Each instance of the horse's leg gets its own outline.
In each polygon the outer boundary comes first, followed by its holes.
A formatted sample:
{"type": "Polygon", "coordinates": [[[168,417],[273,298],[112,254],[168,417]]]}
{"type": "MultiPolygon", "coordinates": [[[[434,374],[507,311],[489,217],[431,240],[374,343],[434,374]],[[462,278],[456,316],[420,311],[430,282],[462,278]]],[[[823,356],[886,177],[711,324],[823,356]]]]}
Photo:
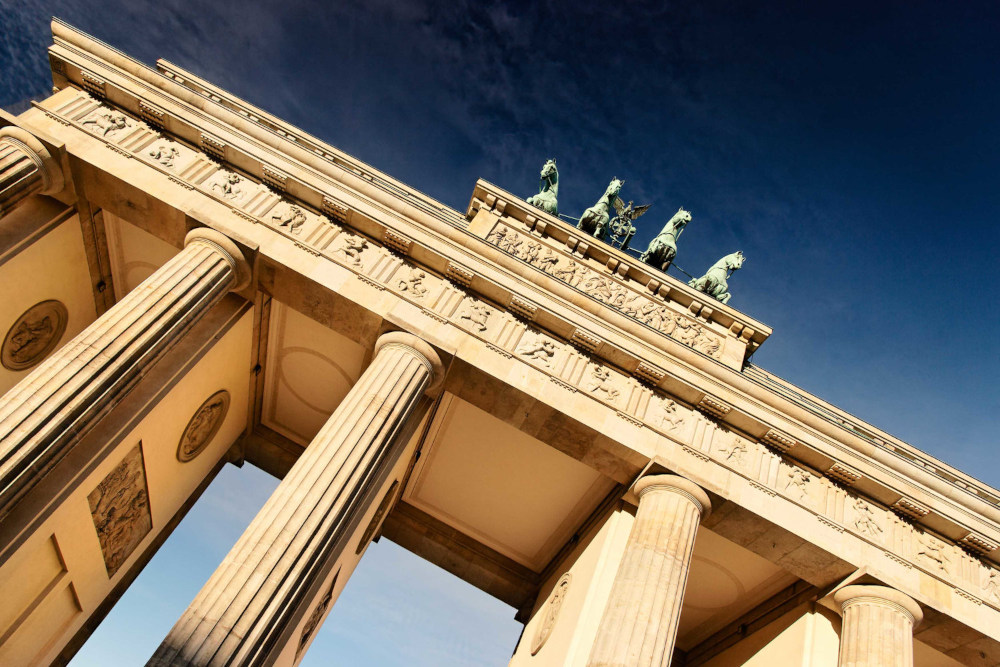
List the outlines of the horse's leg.
{"type": "Polygon", "coordinates": [[[731,293],[725,292],[715,298],[723,304],[727,304],[731,297],[731,293]]]}

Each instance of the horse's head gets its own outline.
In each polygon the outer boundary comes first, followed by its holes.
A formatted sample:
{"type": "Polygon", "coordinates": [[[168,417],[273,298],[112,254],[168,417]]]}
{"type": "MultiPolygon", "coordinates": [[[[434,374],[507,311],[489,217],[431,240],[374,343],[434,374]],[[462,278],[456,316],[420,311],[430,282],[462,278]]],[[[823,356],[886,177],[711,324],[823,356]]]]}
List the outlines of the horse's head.
{"type": "Polygon", "coordinates": [[[558,172],[555,159],[548,159],[542,168],[540,174],[540,179],[547,179],[553,176],[557,176],[558,172]]]}
{"type": "Polygon", "coordinates": [[[728,269],[735,270],[740,269],[745,259],[741,251],[738,251],[726,257],[726,266],[728,269]]]}
{"type": "Polygon", "coordinates": [[[682,223],[685,225],[691,221],[692,219],[691,213],[680,206],[677,213],[673,217],[670,222],[673,223],[682,223]]]}
{"type": "Polygon", "coordinates": [[[606,197],[617,197],[619,194],[623,186],[625,181],[613,177],[605,193],[606,197]]]}

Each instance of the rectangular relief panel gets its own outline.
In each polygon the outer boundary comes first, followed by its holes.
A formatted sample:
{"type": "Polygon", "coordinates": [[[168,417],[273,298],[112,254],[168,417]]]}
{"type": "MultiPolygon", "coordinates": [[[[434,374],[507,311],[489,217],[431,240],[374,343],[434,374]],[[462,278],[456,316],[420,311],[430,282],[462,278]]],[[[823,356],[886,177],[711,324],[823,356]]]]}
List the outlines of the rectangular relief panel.
{"type": "Polygon", "coordinates": [[[122,460],[97,486],[88,496],[90,508],[102,551],[109,578],[113,577],[143,539],[152,530],[152,523],[141,442],[129,451],[122,460]]]}

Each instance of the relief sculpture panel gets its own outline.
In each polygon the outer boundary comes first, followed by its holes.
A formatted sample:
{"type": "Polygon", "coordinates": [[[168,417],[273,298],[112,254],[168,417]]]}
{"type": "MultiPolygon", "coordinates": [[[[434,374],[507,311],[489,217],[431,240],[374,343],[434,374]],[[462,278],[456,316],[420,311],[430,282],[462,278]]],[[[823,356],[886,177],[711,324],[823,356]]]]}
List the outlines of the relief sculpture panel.
{"type": "Polygon", "coordinates": [[[486,240],[505,252],[580,290],[595,299],[687,346],[718,360],[722,355],[723,341],[721,337],[710,332],[706,327],[686,316],[673,311],[665,304],[643,294],[635,292],[614,278],[602,275],[588,268],[573,258],[559,254],[543,246],[540,242],[513,230],[503,224],[498,224],[487,236],[486,240]]]}
{"type": "Polygon", "coordinates": [[[187,462],[193,459],[207,447],[222,426],[230,404],[230,393],[225,390],[220,390],[212,395],[199,407],[191,418],[182,435],[176,453],[177,459],[182,462],[187,462]]]}
{"type": "Polygon", "coordinates": [[[18,371],[27,369],[42,361],[58,344],[66,328],[68,317],[67,308],[58,300],[46,300],[34,305],[17,318],[7,333],[0,348],[0,363],[9,370],[18,371]]]}
{"type": "Polygon", "coordinates": [[[113,577],[141,542],[152,529],[152,523],[141,442],[127,453],[120,463],[113,469],[106,476],[88,496],[90,509],[109,577],[113,577]]]}

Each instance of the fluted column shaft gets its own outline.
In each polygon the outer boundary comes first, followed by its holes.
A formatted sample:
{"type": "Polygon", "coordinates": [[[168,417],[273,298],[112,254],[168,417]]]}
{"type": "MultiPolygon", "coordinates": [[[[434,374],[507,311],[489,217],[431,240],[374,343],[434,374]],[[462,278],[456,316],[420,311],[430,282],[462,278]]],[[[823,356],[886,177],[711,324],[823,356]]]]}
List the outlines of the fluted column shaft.
{"type": "Polygon", "coordinates": [[[639,497],[638,509],[588,663],[589,667],[614,667],[665,666],[670,664],[697,530],[701,521],[710,511],[710,500],[702,489],[685,478],[673,475],[646,476],[636,484],[635,490],[639,497]]]}
{"type": "Polygon", "coordinates": [[[54,159],[41,143],[26,131],[13,127],[0,128],[0,219],[28,197],[38,193],[54,194],[63,188],[62,173],[54,159]]]}
{"type": "Polygon", "coordinates": [[[226,237],[206,228],[190,232],[184,249],[67,344],[56,351],[0,399],[0,518],[7,514],[16,502],[142,377],[151,364],[167,350],[225,294],[249,280],[249,268],[238,249],[226,237]]]}
{"type": "Polygon", "coordinates": [[[375,485],[396,462],[406,444],[397,436],[435,375],[440,375],[440,361],[431,347],[410,334],[394,333],[380,337],[373,361],[298,460],[149,661],[150,666],[267,665],[282,648],[282,636],[302,613],[325,568],[337,560],[345,548],[354,548],[345,542],[370,504],[375,485]]]}
{"type": "Polygon", "coordinates": [[[913,631],[922,619],[921,609],[913,599],[891,588],[871,585],[850,585],[835,592],[834,599],[843,617],[838,666],[843,667],[913,667],[913,631]]]}

